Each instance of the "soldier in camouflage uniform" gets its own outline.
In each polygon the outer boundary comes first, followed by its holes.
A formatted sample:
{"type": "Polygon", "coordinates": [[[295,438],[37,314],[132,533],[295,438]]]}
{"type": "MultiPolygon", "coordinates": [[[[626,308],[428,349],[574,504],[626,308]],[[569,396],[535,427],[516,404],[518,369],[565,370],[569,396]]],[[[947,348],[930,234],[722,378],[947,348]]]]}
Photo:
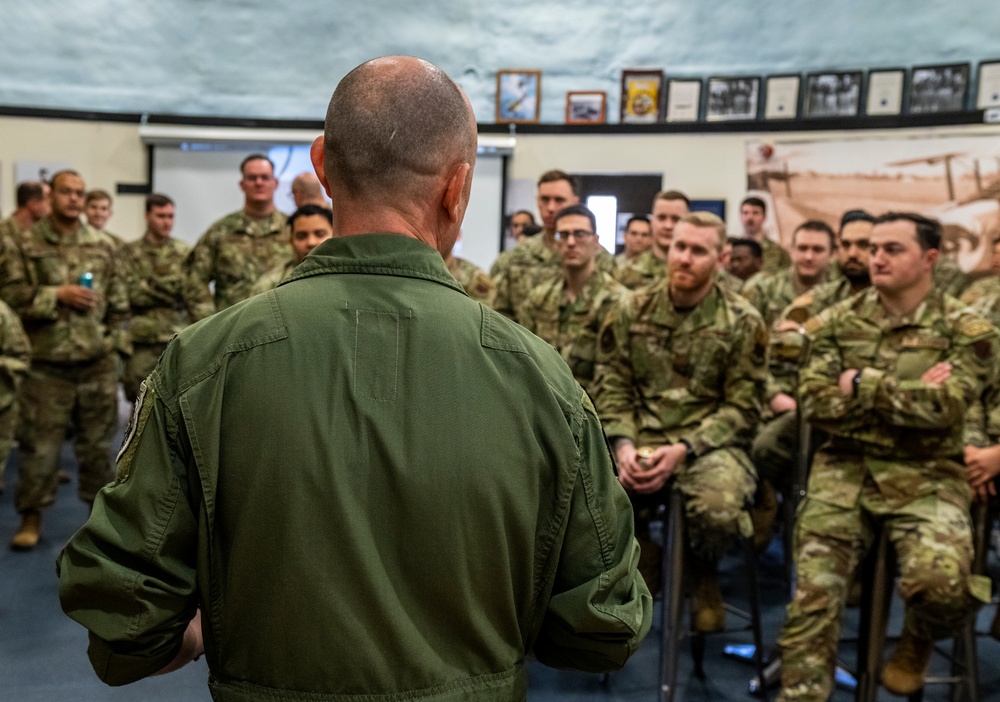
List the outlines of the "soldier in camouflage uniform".
{"type": "MultiPolygon", "coordinates": [[[[692,213],[679,220],[670,249],[667,278],[632,294],[625,303],[612,309],[600,335],[595,402],[609,438],[614,444],[621,481],[634,497],[664,501],[662,490],[673,475],[685,501],[689,554],[695,581],[692,604],[693,624],[698,631],[716,630],[723,626],[724,610],[716,576],[717,564],[733,536],[752,529],[746,507],[755,487],[756,475],[746,451],[759,418],[766,373],[767,331],[758,313],[744,300],[727,292],[716,283],[716,272],[726,239],[724,222],[710,213],[692,213]],[[637,456],[637,448],[653,449],[641,464],[637,456]]],[[[643,557],[655,588],[655,551],[647,538],[642,545],[654,558],[643,557]]]]}
{"type": "Polygon", "coordinates": [[[1000,238],[993,245],[991,264],[991,274],[972,283],[961,295],[961,300],[994,325],[1000,327],[1000,238]]]}
{"type": "Polygon", "coordinates": [[[621,300],[629,292],[608,275],[596,270],[596,256],[600,247],[596,234],[596,219],[589,209],[581,205],[573,205],[560,211],[556,219],[556,235],[562,259],[563,276],[532,290],[518,315],[523,326],[553,346],[568,364],[578,382],[592,395],[595,391],[594,382],[598,332],[612,305],[621,300]]]}
{"type": "Polygon", "coordinates": [[[782,245],[770,239],[764,230],[764,224],[766,217],[766,203],[758,197],[747,197],[742,201],[740,209],[740,216],[745,238],[752,239],[760,244],[762,251],[762,271],[767,272],[777,271],[787,267],[791,264],[791,258],[782,245]]]}
{"type": "Polygon", "coordinates": [[[140,385],[153,369],[170,339],[191,322],[182,293],[185,275],[184,264],[190,249],[188,245],[170,236],[174,222],[174,202],[162,194],[152,194],[146,197],[145,212],[147,227],[145,233],[139,240],[125,244],[120,253],[122,268],[127,282],[131,313],[130,336],[133,348],[132,354],[125,362],[123,385],[126,397],[132,402],[136,400],[140,385]]]}
{"type": "Polygon", "coordinates": [[[690,202],[686,195],[676,190],[660,191],[655,197],[652,206],[652,246],[628,263],[615,269],[612,276],[629,290],[635,290],[658,281],[665,276],[667,268],[667,257],[675,226],[690,210],[690,202]]]}
{"type": "Polygon", "coordinates": [[[28,231],[34,224],[50,213],[50,187],[42,181],[26,181],[19,184],[16,191],[16,209],[10,216],[0,222],[0,247],[5,242],[10,242],[17,239],[21,233],[28,231]]]}
{"type": "Polygon", "coordinates": [[[496,289],[496,285],[487,273],[471,262],[459,257],[450,254],[446,260],[447,268],[455,278],[462,286],[466,293],[473,299],[487,306],[492,307],[496,289]]]}
{"type": "Polygon", "coordinates": [[[17,395],[22,379],[29,367],[31,351],[29,342],[19,319],[6,303],[0,301],[0,494],[4,493],[7,460],[14,441],[16,431],[18,426],[19,410],[17,395]]]}
{"type": "Polygon", "coordinates": [[[969,510],[971,493],[961,461],[965,412],[996,377],[997,330],[960,303],[936,290],[931,277],[940,242],[940,224],[917,215],[890,213],[877,219],[872,233],[870,266],[873,288],[831,308],[805,323],[811,342],[810,356],[799,385],[806,418],[832,437],[816,453],[796,530],[797,586],[779,642],[782,652],[782,700],[827,700],[831,692],[841,616],[854,571],[873,540],[872,523],[880,523],[894,545],[901,574],[898,588],[907,607],[902,636],[882,674],[883,685],[894,694],[909,695],[921,688],[934,639],[953,633],[981,599],[989,599],[989,580],[970,574],[973,551],[969,510]]]}
{"type": "Polygon", "coordinates": [[[725,264],[725,268],[732,278],[739,282],[735,284],[737,293],[744,283],[761,270],[762,264],[762,248],[759,243],[753,240],[739,237],[729,237],[729,246],[730,254],[725,264]]]}
{"type": "Polygon", "coordinates": [[[20,241],[17,255],[5,255],[1,295],[20,316],[32,347],[32,364],[22,387],[21,403],[23,423],[19,438],[21,462],[15,504],[23,522],[11,545],[19,549],[33,549],[38,542],[42,507],[52,503],[61,446],[69,426],[75,428],[75,446],[79,467],[78,496],[90,504],[98,491],[113,477],[109,452],[117,421],[117,364],[114,352],[130,352],[127,325],[129,309],[126,287],[116,260],[115,246],[108,237],[80,221],[85,190],[82,178],[74,171],[61,171],[52,177],[52,214],[38,222],[20,241]]]}
{"type": "MultiPolygon", "coordinates": [[[[561,263],[554,236],[554,217],[562,208],[579,202],[576,182],[562,170],[549,170],[541,176],[538,183],[537,202],[543,221],[543,229],[540,235],[532,237],[510,250],[502,253],[491,268],[490,274],[497,286],[492,308],[517,322],[517,313],[530,291],[538,285],[558,278],[561,273],[561,263]]],[[[602,248],[598,255],[597,264],[600,271],[610,272],[614,269],[614,258],[602,248]]]]}
{"type": "Polygon", "coordinates": [[[298,208],[288,219],[288,226],[293,254],[290,259],[266,272],[253,286],[251,294],[259,294],[273,289],[286,278],[299,263],[318,245],[333,235],[331,210],[327,207],[314,204],[307,204],[298,208]]]}
{"type": "Polygon", "coordinates": [[[644,216],[633,216],[627,222],[623,236],[624,250],[614,257],[616,269],[626,265],[652,246],[652,230],[649,218],[644,216]]]}
{"type": "Polygon", "coordinates": [[[274,208],[273,196],[278,184],[271,161],[261,154],[252,154],[242,161],[240,186],[246,196],[244,208],[228,215],[212,224],[189,254],[185,297],[193,320],[197,321],[248,297],[254,284],[263,273],[287,261],[292,255],[285,226],[286,216],[274,208]],[[215,285],[214,299],[209,286],[213,280],[215,285]]]}
{"type": "Polygon", "coordinates": [[[110,193],[102,189],[95,189],[86,193],[84,205],[85,218],[88,225],[109,237],[119,249],[125,243],[122,238],[106,229],[106,225],[113,213],[113,202],[110,193]]]}

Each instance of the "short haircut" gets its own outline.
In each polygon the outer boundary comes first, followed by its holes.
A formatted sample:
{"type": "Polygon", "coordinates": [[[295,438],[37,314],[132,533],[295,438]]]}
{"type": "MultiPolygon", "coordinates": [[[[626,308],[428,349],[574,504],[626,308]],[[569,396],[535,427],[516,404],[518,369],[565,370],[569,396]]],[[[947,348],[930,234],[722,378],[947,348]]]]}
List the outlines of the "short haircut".
{"type": "Polygon", "coordinates": [[[808,220],[798,226],[793,233],[792,239],[794,244],[798,232],[805,230],[826,234],[828,236],[831,250],[836,249],[836,236],[833,230],[827,223],[820,220],[808,220]]]}
{"type": "Polygon", "coordinates": [[[579,195],[579,184],[576,179],[560,169],[553,169],[543,173],[539,178],[537,185],[539,186],[545,183],[556,182],[562,180],[567,181],[570,186],[571,190],[574,195],[579,195]]]}
{"type": "Polygon", "coordinates": [[[252,153],[243,159],[240,164],[240,169],[241,175],[245,175],[245,166],[252,161],[261,160],[266,161],[270,164],[273,175],[275,169],[275,165],[267,155],[260,153],[252,153]]]}
{"type": "Polygon", "coordinates": [[[843,228],[848,224],[858,221],[873,223],[875,220],[874,216],[864,210],[858,209],[850,210],[843,214],[839,225],[838,234],[843,231],[843,228]]]}
{"type": "Polygon", "coordinates": [[[940,249],[942,236],[942,227],[938,221],[916,213],[908,212],[888,212],[875,218],[873,224],[877,225],[901,221],[907,221],[913,223],[916,229],[917,240],[924,251],[931,249],[940,249]]]}
{"type": "Polygon", "coordinates": [[[327,111],[324,133],[324,156],[328,183],[339,185],[353,198],[384,201],[387,196],[400,195],[412,200],[422,196],[428,178],[440,175],[445,169],[460,163],[475,164],[478,135],[474,118],[460,87],[439,68],[428,62],[410,57],[391,57],[367,62],[354,69],[343,78],[334,92],[327,111]]]}
{"type": "Polygon", "coordinates": [[[526,215],[531,219],[531,224],[535,224],[536,222],[533,212],[523,209],[515,212],[511,216],[511,221],[515,217],[519,215],[526,215]]]}
{"type": "Polygon", "coordinates": [[[678,225],[685,223],[701,228],[714,228],[718,237],[718,250],[722,250],[727,242],[728,237],[726,231],[726,226],[723,220],[713,213],[703,211],[689,212],[678,221],[678,225]]]}
{"type": "Polygon", "coordinates": [[[741,203],[741,210],[744,205],[749,205],[760,208],[765,214],[767,211],[767,206],[764,200],[758,197],[754,196],[750,196],[745,198],[741,203]]]}
{"type": "Polygon", "coordinates": [[[84,204],[88,205],[94,202],[107,200],[110,204],[113,201],[110,192],[100,188],[88,191],[85,196],[84,204]]]}
{"type": "Polygon", "coordinates": [[[300,217],[309,216],[321,216],[325,218],[332,227],[333,222],[331,209],[317,204],[305,204],[294,211],[288,218],[287,223],[290,231],[294,231],[294,221],[300,217]]]}
{"type": "Polygon", "coordinates": [[[30,202],[44,199],[44,184],[40,181],[25,181],[18,185],[16,191],[16,206],[19,208],[27,206],[30,202]]]}
{"type": "Polygon", "coordinates": [[[150,193],[145,200],[145,212],[150,213],[155,208],[160,208],[170,205],[174,205],[174,201],[169,197],[165,195],[157,193],[150,193]]]}
{"type": "Polygon", "coordinates": [[[642,222],[650,226],[650,221],[648,217],[640,215],[638,216],[634,216],[628,219],[626,223],[625,229],[627,230],[633,222],[642,222]]]}
{"type": "Polygon", "coordinates": [[[563,208],[556,214],[555,219],[556,224],[561,218],[569,216],[585,216],[590,222],[592,230],[596,233],[597,229],[596,217],[592,211],[584,205],[578,204],[574,204],[563,208]]]}
{"type": "Polygon", "coordinates": [[[739,247],[743,247],[749,249],[751,257],[758,259],[762,259],[763,255],[763,249],[760,243],[752,239],[741,237],[730,237],[729,242],[733,249],[739,247]]]}
{"type": "Polygon", "coordinates": [[[55,189],[58,180],[65,176],[73,176],[82,179],[82,176],[76,171],[72,169],[62,169],[53,174],[49,182],[52,189],[55,189]]]}
{"type": "Polygon", "coordinates": [[[682,192],[678,190],[665,190],[657,193],[654,198],[654,205],[657,200],[679,200],[684,202],[686,206],[690,209],[690,199],[682,192]]]}

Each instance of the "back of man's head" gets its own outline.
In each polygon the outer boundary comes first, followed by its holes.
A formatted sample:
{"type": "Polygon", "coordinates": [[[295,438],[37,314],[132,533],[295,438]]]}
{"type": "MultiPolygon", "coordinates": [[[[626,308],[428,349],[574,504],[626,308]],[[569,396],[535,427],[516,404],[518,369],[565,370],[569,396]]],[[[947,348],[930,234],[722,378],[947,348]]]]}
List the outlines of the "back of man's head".
{"type": "Polygon", "coordinates": [[[340,82],[331,99],[326,118],[324,141],[325,172],[331,191],[339,190],[355,200],[383,200],[386,196],[411,197],[422,191],[428,178],[442,174],[452,165],[462,163],[474,164],[477,144],[476,125],[468,103],[458,86],[442,71],[431,63],[417,58],[393,56],[369,61],[354,69],[340,82]]]}
{"type": "Polygon", "coordinates": [[[45,195],[44,190],[44,184],[40,181],[24,181],[17,186],[16,193],[16,206],[19,208],[25,207],[31,202],[43,199],[45,195]]]}

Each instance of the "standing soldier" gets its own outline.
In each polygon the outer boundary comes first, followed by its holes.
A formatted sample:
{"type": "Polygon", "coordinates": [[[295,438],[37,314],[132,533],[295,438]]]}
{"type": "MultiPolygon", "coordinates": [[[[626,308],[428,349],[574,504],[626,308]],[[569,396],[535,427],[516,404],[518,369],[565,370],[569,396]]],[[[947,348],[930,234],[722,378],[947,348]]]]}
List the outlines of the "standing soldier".
{"type": "Polygon", "coordinates": [[[627,289],[614,281],[609,274],[597,271],[596,258],[600,247],[596,232],[596,219],[592,211],[581,205],[572,205],[560,211],[556,218],[556,236],[562,259],[562,275],[556,280],[543,284],[531,291],[518,316],[523,326],[553,346],[568,364],[578,382],[590,393],[594,393],[595,363],[599,328],[613,304],[619,301],[628,293],[627,289]]]}
{"type": "Polygon", "coordinates": [[[183,295],[184,265],[190,246],[170,236],[174,223],[174,203],[169,197],[159,194],[152,194],[146,197],[145,212],[147,227],[143,236],[138,240],[124,245],[121,251],[122,267],[126,278],[132,314],[130,329],[133,353],[125,362],[123,385],[126,397],[133,403],[136,399],[141,383],[151,372],[170,339],[190,323],[183,295]]]}
{"type": "Polygon", "coordinates": [[[472,299],[492,308],[496,291],[496,284],[486,272],[470,261],[454,255],[452,251],[444,258],[449,271],[472,299]]]}
{"type": "Polygon", "coordinates": [[[263,273],[285,262],[292,254],[286,229],[286,216],[275,209],[273,198],[278,184],[272,162],[263,154],[251,154],[241,162],[241,188],[246,196],[244,208],[228,215],[212,224],[191,251],[188,258],[188,274],[185,295],[193,321],[197,321],[247,298],[251,293],[252,286],[263,273]],[[208,286],[214,281],[214,298],[208,286]]]}
{"type": "Polygon", "coordinates": [[[16,209],[10,216],[0,222],[0,247],[2,242],[17,238],[22,233],[27,231],[36,223],[50,213],[50,188],[44,181],[24,181],[18,185],[16,192],[16,209]]]}
{"type": "Polygon", "coordinates": [[[873,540],[872,524],[881,524],[895,548],[901,576],[898,586],[907,607],[902,635],[881,676],[885,688],[897,695],[909,695],[921,689],[934,640],[953,633],[981,600],[989,600],[989,580],[970,574],[973,551],[969,509],[971,494],[962,462],[965,413],[996,375],[997,330],[957,301],[936,289],[931,279],[942,236],[938,222],[910,213],[889,213],[876,219],[872,230],[870,264],[872,288],[829,309],[805,323],[812,342],[810,356],[799,383],[805,417],[831,436],[816,453],[796,528],[796,589],[779,642],[782,650],[782,700],[827,700],[831,692],[841,616],[854,572],[873,540]]]}
{"type": "Polygon", "coordinates": [[[0,300],[0,495],[4,492],[7,461],[15,436],[18,425],[19,409],[17,394],[23,378],[29,367],[31,351],[30,345],[19,319],[6,303],[0,300]]]}
{"type": "Polygon", "coordinates": [[[95,189],[86,193],[84,207],[84,214],[88,225],[101,232],[113,240],[118,248],[124,244],[123,239],[107,230],[105,226],[113,214],[113,201],[109,192],[102,189],[95,189]]]}
{"type": "MultiPolygon", "coordinates": [[[[717,580],[717,564],[736,533],[750,535],[751,525],[746,505],[755,490],[756,474],[746,452],[759,419],[766,372],[767,331],[758,313],[743,299],[724,290],[715,278],[726,241],[725,223],[712,213],[698,212],[683,216],[673,232],[666,278],[633,294],[626,303],[612,310],[600,334],[595,403],[615,451],[621,480],[639,507],[643,501],[664,502],[662,491],[673,475],[684,498],[690,560],[695,583],[692,601],[693,626],[700,632],[723,628],[724,608],[717,580]],[[640,464],[638,449],[651,451],[640,464]]],[[[659,550],[648,538],[643,541],[643,572],[652,591],[659,582],[659,550]]]]}
{"type": "Polygon", "coordinates": [[[744,199],[741,204],[740,211],[740,218],[745,238],[756,241],[762,247],[762,270],[766,272],[776,271],[787,267],[791,262],[790,256],[783,246],[768,237],[764,226],[766,218],[766,203],[760,198],[751,196],[744,199]]]}
{"type": "Polygon", "coordinates": [[[253,286],[251,294],[259,294],[273,289],[292,273],[297,265],[318,245],[333,235],[332,222],[332,212],[329,207],[313,204],[306,204],[299,207],[288,219],[291,246],[293,254],[290,259],[266,272],[253,286]]]}
{"type": "Polygon", "coordinates": [[[127,322],[129,307],[126,289],[115,261],[115,245],[109,237],[80,221],[86,184],[76,171],[65,170],[54,174],[51,184],[51,215],[39,221],[20,241],[18,254],[4,257],[4,280],[0,293],[21,318],[32,347],[32,363],[22,387],[21,405],[24,415],[19,439],[21,464],[14,503],[23,520],[11,543],[14,549],[32,550],[39,541],[42,508],[53,502],[60,450],[68,429],[72,427],[79,470],[78,496],[86,503],[92,503],[98,490],[113,477],[110,462],[110,446],[117,422],[117,365],[114,352],[129,353],[127,322]]]}

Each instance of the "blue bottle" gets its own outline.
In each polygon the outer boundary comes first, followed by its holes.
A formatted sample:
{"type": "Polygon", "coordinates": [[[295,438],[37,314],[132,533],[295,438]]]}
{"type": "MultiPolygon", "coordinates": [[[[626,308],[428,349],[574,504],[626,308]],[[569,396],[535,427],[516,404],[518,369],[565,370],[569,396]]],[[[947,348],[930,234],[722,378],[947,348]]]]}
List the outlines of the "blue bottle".
{"type": "Polygon", "coordinates": [[[85,272],[80,275],[79,280],[79,285],[86,288],[91,289],[93,288],[93,274],[90,272],[85,272]]]}

